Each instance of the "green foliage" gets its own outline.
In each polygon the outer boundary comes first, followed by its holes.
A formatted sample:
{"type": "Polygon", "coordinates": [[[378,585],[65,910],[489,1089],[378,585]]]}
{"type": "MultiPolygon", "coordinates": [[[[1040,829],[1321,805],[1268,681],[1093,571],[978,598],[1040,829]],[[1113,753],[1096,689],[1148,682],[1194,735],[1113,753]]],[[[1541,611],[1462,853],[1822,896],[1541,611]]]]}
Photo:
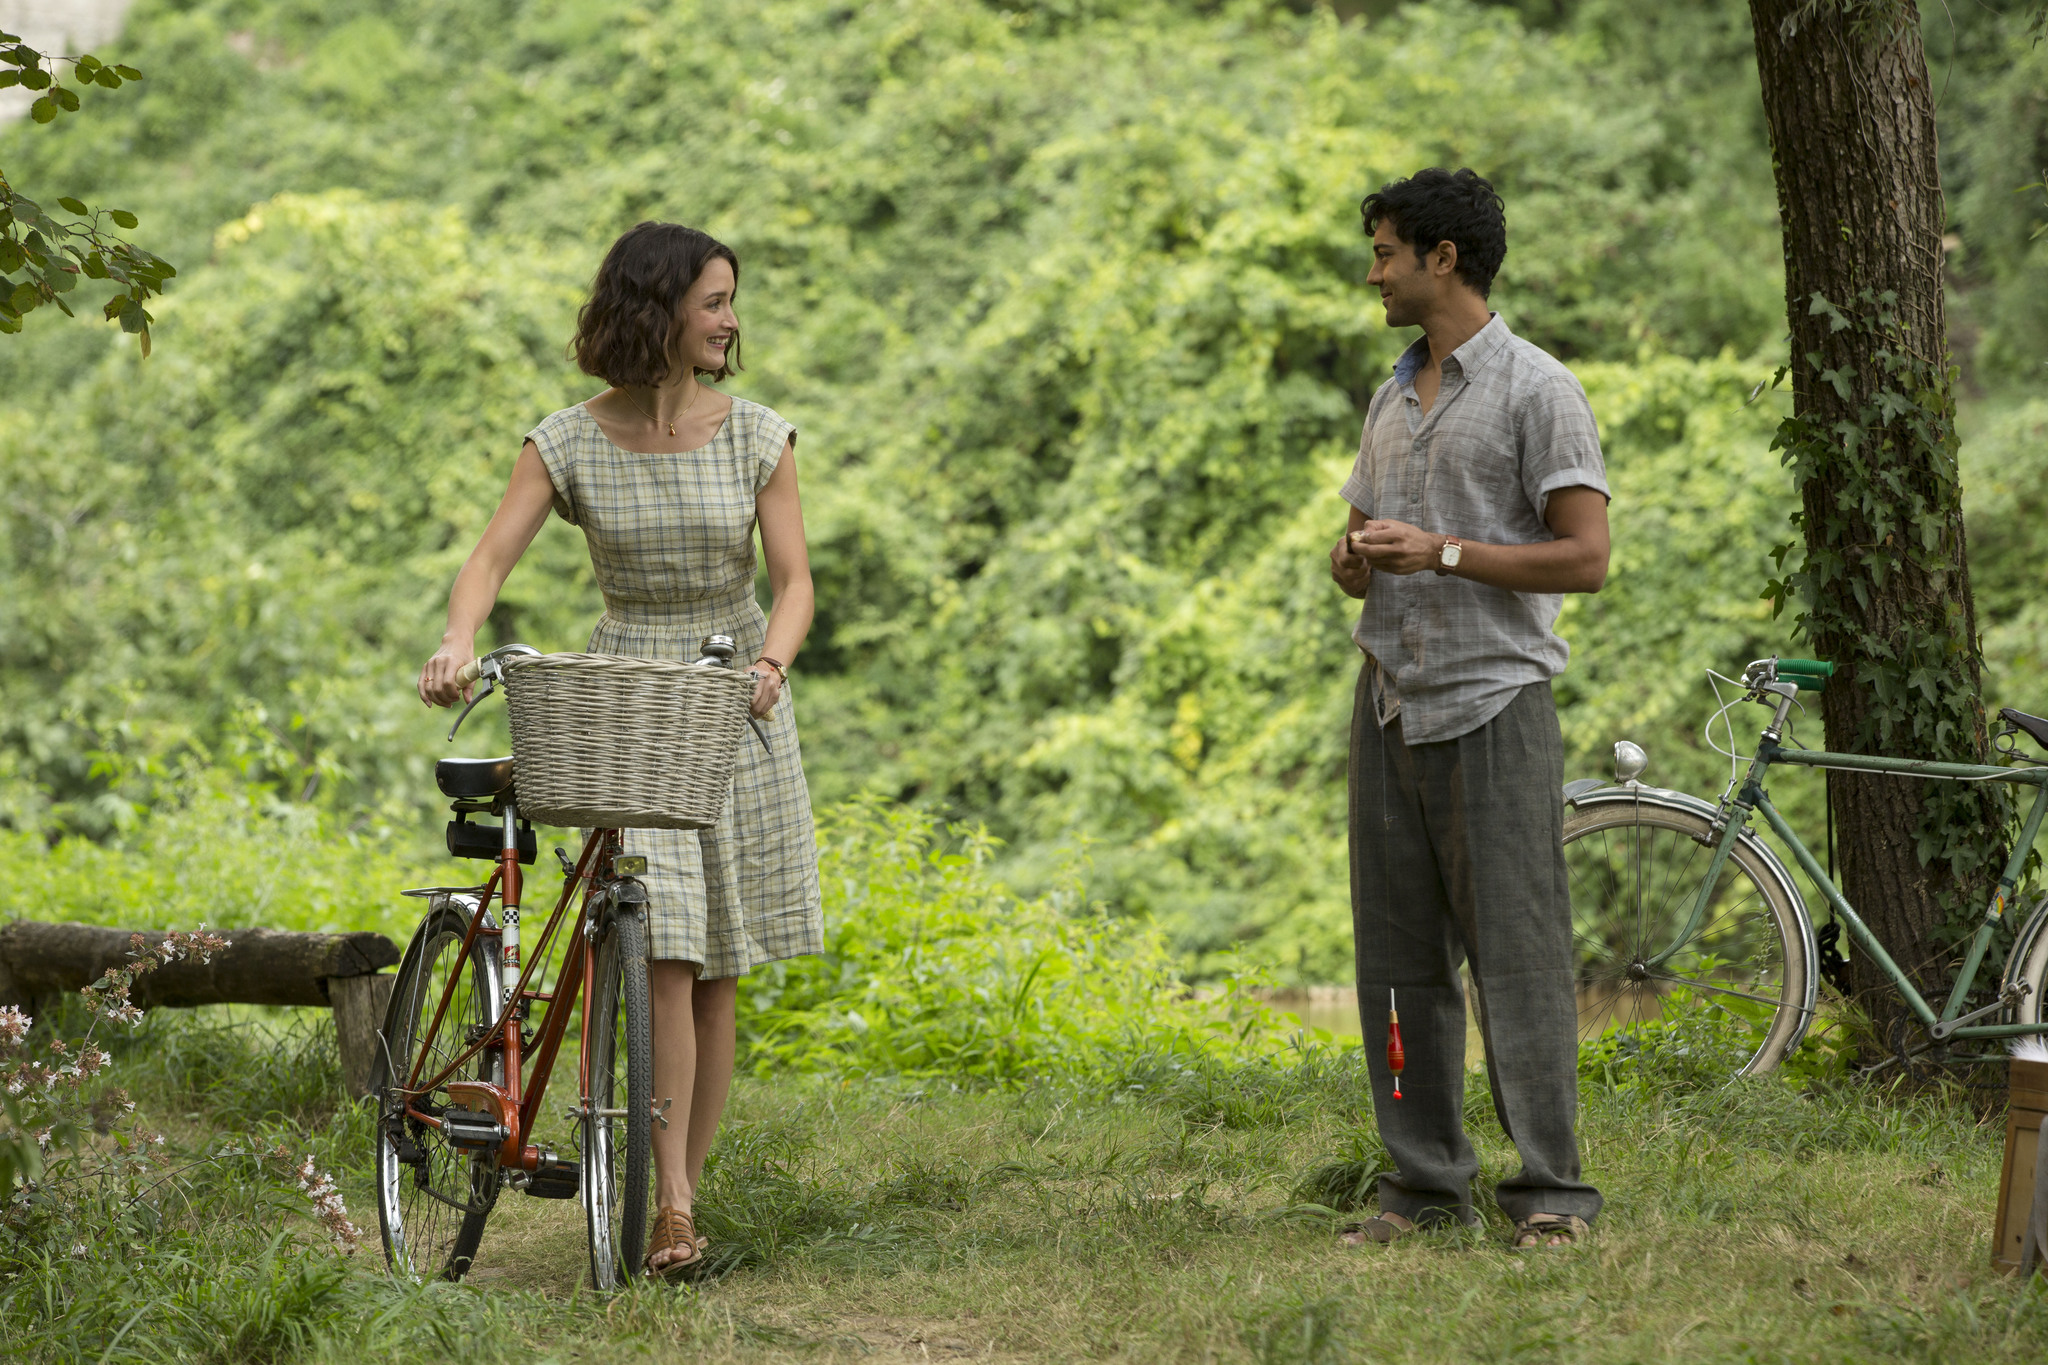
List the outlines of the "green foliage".
{"type": "Polygon", "coordinates": [[[32,831],[0,831],[0,883],[6,884],[9,917],[156,929],[203,923],[219,931],[248,926],[330,931],[375,929],[403,944],[417,919],[417,903],[398,898],[399,889],[433,880],[411,843],[395,844],[389,833],[358,829],[306,805],[282,802],[263,789],[229,785],[210,775],[154,809],[134,815],[119,836],[100,842],[73,835],[52,843],[32,831]]]}
{"type": "Polygon", "coordinates": [[[1984,623],[1986,690],[1994,705],[2011,705],[2031,714],[2048,714],[2048,597],[2042,590],[2042,565],[2048,564],[2048,401],[2037,399],[1988,412],[1966,427],[1962,460],[1974,592],[1979,620],[1984,623]]]}
{"type": "MultiPolygon", "coordinates": [[[[119,287],[102,309],[107,320],[119,320],[124,332],[138,334],[142,356],[150,352],[149,323],[154,319],[143,306],[177,273],[170,264],[108,231],[103,219],[124,230],[138,227],[137,215],[123,209],[90,210],[83,201],[66,195],[57,202],[67,213],[90,216],[84,223],[54,220],[39,204],[19,194],[0,170],[0,334],[21,332],[25,314],[49,302],[70,317],[74,313],[64,296],[76,287],[79,277],[112,281],[119,287]]],[[[0,32],[0,91],[17,86],[40,93],[29,108],[33,122],[44,125],[82,106],[77,92],[63,84],[59,64],[68,61],[80,86],[113,89],[141,78],[141,72],[124,64],[105,64],[88,53],[70,58],[54,58],[27,47],[16,35],[0,32]]]]}
{"type": "Polygon", "coordinates": [[[828,938],[823,954],[768,964],[750,977],[741,995],[740,1033],[746,1058],[759,1073],[782,1069],[940,1077],[1009,1084],[1035,1077],[1104,1075],[1129,1053],[1203,1061],[1224,1053],[1256,1055],[1280,1046],[1282,1018],[1235,987],[1221,1004],[1189,998],[1158,930],[1112,920],[1077,903],[1075,885],[1029,900],[1018,898],[990,875],[994,844],[983,830],[954,828],[958,852],[945,848],[935,820],[917,811],[867,800],[828,810],[819,823],[828,938]]]}
{"type": "Polygon", "coordinates": [[[1756,1021],[1744,1000],[1699,997],[1681,989],[1661,1000],[1659,1017],[1625,1032],[1616,1031],[1580,1042],[1578,1066],[1582,1083],[1610,1090],[1632,1089],[1642,1093],[1666,1096],[1692,1094],[1726,1085],[1755,1053],[1756,1021]]]}
{"type": "MultiPolygon", "coordinates": [[[[427,767],[446,725],[411,698],[409,679],[438,636],[444,589],[487,517],[531,422],[595,389],[561,355],[581,288],[612,235],[648,215],[699,223],[739,249],[751,368],[740,389],[796,420],[821,613],[798,670],[808,772],[821,805],[866,791],[988,826],[1022,902],[1057,892],[1075,846],[1087,848],[1086,901],[1157,924],[1204,975],[1246,960],[1298,981],[1342,978],[1350,953],[1342,820],[1343,744],[1357,654],[1323,565],[1363,404],[1401,346],[1368,293],[1356,201],[1381,181],[1439,160],[1478,165],[1508,197],[1512,248],[1494,298],[1515,328],[1570,359],[1594,400],[1615,487],[1615,566],[1606,590],[1565,610],[1575,660],[1558,687],[1573,776],[1602,771],[1614,737],[1644,742],[1661,783],[1711,790],[1726,771],[1696,736],[1708,702],[1698,677],[1791,644],[1753,595],[1788,489],[1766,450],[1778,399],[1742,400],[1780,359],[1778,228],[1742,4],[1534,6],[1412,5],[1362,21],[1251,4],[844,5],[798,0],[710,10],[693,0],[491,8],[453,0],[205,0],[138,5],[122,48],[152,79],[84,119],[0,133],[0,160],[146,213],[166,255],[192,263],[164,305],[149,367],[82,329],[0,355],[0,807],[15,829],[134,844],[121,821],[176,794],[184,764],[236,766],[378,850],[438,830],[427,767]]],[[[551,522],[510,581],[491,632],[551,649],[579,648],[600,605],[575,531],[551,522]]],[[[2010,138],[1969,144],[1970,185],[2037,178],[2010,138]]],[[[333,911],[381,915],[397,856],[329,896],[333,911]]],[[[1773,792],[1803,820],[1812,793],[1773,792]]]]}
{"type": "Polygon", "coordinates": [[[1980,79],[1962,84],[1957,118],[1943,126],[1945,182],[1962,181],[1950,188],[1954,228],[1962,248],[1954,259],[1958,278],[1952,328],[1959,338],[1976,337],[1969,357],[1971,377],[2023,391],[2038,387],[2048,361],[2048,200],[2039,188],[2048,149],[2048,102],[2041,95],[2048,82],[2048,46],[2039,41],[2044,10],[2035,7],[2025,27],[2016,15],[2004,16],[1985,43],[1980,79]]]}

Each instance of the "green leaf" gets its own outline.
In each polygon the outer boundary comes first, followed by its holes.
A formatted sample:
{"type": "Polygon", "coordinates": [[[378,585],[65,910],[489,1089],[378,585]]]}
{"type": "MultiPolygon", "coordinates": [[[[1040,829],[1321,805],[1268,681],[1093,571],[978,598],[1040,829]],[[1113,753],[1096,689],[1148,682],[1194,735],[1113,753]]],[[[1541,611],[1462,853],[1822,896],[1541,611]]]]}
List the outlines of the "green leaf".
{"type": "Polygon", "coordinates": [[[0,237],[0,275],[9,274],[19,269],[26,262],[26,257],[19,246],[11,239],[0,237]]]}
{"type": "Polygon", "coordinates": [[[89,54],[82,54],[75,61],[75,71],[79,78],[83,80],[92,78],[95,72],[100,69],[102,65],[96,58],[89,54]]]}
{"type": "Polygon", "coordinates": [[[76,93],[65,87],[59,86],[52,89],[49,97],[58,103],[66,112],[76,112],[80,107],[80,101],[76,93]]]}
{"type": "Polygon", "coordinates": [[[95,74],[93,78],[94,83],[104,88],[111,89],[118,89],[122,83],[122,78],[111,68],[102,67],[95,74]]]}
{"type": "Polygon", "coordinates": [[[139,301],[131,298],[126,301],[119,314],[120,322],[124,332],[131,333],[141,332],[146,325],[147,315],[139,301]]]}
{"type": "Polygon", "coordinates": [[[53,121],[59,111],[50,98],[46,96],[37,99],[31,106],[30,114],[33,121],[39,124],[47,124],[53,121]]]}
{"type": "Polygon", "coordinates": [[[124,64],[117,64],[112,68],[123,80],[134,81],[143,79],[143,73],[136,69],[124,64]]]}
{"type": "Polygon", "coordinates": [[[73,197],[61,196],[58,201],[61,207],[72,213],[82,215],[88,212],[87,206],[81,201],[73,197]]]}
{"type": "Polygon", "coordinates": [[[95,251],[85,257],[82,266],[84,272],[88,277],[96,279],[105,279],[109,275],[102,253],[95,251]]]}
{"type": "Polygon", "coordinates": [[[49,74],[38,67],[31,67],[20,72],[20,82],[23,87],[32,90],[44,90],[52,83],[49,74]]]}
{"type": "Polygon", "coordinates": [[[13,70],[0,71],[0,89],[9,88],[17,85],[20,81],[20,72],[13,70]]]}
{"type": "Polygon", "coordinates": [[[110,217],[117,226],[127,230],[132,230],[138,226],[139,220],[136,215],[128,211],[119,209],[110,211],[110,217]]]}
{"type": "Polygon", "coordinates": [[[28,313],[41,303],[40,294],[33,283],[24,282],[16,287],[9,299],[10,304],[17,313],[28,313]]]}

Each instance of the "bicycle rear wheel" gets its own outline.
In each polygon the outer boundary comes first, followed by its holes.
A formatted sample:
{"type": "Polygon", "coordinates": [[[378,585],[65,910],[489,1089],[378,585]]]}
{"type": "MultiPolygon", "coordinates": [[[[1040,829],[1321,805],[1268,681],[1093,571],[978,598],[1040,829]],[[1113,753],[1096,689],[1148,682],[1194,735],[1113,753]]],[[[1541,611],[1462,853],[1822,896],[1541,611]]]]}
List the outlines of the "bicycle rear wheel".
{"type": "Polygon", "coordinates": [[[1759,853],[1739,842],[1723,865],[1705,912],[1688,935],[1686,928],[1714,850],[1712,822],[1697,813],[1645,802],[1613,802],[1569,812],[1565,824],[1565,855],[1570,876],[1581,1043],[1614,1034],[1639,1035],[1659,1019],[1676,991],[1719,1008],[1747,1057],[1736,1074],[1756,1074],[1776,1067],[1800,1033],[1812,973],[1798,906],[1759,853]]]}
{"type": "Polygon", "coordinates": [[[653,1196],[651,1014],[647,975],[645,928],[636,906],[614,906],[607,916],[594,953],[594,968],[587,995],[590,1085],[589,1108],[582,1117],[581,1185],[588,1223],[591,1283],[601,1291],[621,1287],[637,1272],[649,1233],[649,1214],[653,1196]]]}
{"type": "MultiPolygon", "coordinates": [[[[480,937],[466,956],[460,951],[473,912],[444,902],[429,913],[412,939],[395,981],[383,1031],[385,1046],[374,1066],[372,1088],[378,1113],[374,1166],[380,1224],[388,1260],[393,1272],[413,1278],[459,1279],[468,1271],[499,1189],[500,1173],[490,1156],[448,1145],[438,1128],[408,1114],[405,1098],[391,1094],[394,1085],[415,1074],[434,1075],[466,1047],[474,1033],[497,1019],[500,974],[487,942],[480,937]],[[436,1027],[433,1018],[451,976],[455,987],[447,1010],[436,1027]]],[[[454,1078],[502,1083],[502,1055],[486,1050],[454,1078]]],[[[450,1103],[445,1088],[411,1098],[411,1109],[436,1118],[450,1103]]]]}

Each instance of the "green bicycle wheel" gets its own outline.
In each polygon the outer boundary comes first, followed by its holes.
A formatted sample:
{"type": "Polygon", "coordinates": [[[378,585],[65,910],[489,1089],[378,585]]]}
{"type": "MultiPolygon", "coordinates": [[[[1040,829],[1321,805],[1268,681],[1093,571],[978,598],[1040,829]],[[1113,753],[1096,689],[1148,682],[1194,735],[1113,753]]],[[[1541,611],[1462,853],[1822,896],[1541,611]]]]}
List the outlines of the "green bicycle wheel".
{"type": "Polygon", "coordinates": [[[1689,924],[1713,853],[1715,832],[1705,816],[1648,800],[1595,803],[1567,814],[1564,843],[1571,892],[1577,972],[1578,1034],[1582,1042],[1607,1038],[1647,1042],[1681,999],[1717,1010],[1745,1059],[1736,1074],[1758,1074],[1776,1066],[1803,1031],[1812,975],[1800,908],[1758,851],[1739,842],[1722,867],[1703,914],[1689,924]]]}

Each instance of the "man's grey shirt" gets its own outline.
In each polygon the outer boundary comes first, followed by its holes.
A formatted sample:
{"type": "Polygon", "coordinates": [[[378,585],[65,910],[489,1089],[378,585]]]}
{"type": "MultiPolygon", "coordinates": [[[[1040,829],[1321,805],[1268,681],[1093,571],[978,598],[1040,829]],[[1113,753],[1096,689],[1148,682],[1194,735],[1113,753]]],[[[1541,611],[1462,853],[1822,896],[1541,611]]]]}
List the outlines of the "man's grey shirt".
{"type": "MultiPolygon", "coordinates": [[[[1517,336],[1496,313],[1485,327],[1442,361],[1440,393],[1425,415],[1412,380],[1429,358],[1426,336],[1408,347],[1370,403],[1355,467],[1341,494],[1367,518],[1405,521],[1431,533],[1489,544],[1529,544],[1556,539],[1543,519],[1549,495],[1579,485],[1608,493],[1597,428],[1582,386],[1561,362],[1517,336]]],[[[1406,576],[1374,572],[1353,637],[1375,664],[1380,724],[1400,713],[1404,742],[1413,744],[1452,740],[1493,720],[1523,687],[1563,672],[1570,649],[1552,628],[1562,605],[1562,594],[1518,593],[1427,570],[1406,576]]]]}

